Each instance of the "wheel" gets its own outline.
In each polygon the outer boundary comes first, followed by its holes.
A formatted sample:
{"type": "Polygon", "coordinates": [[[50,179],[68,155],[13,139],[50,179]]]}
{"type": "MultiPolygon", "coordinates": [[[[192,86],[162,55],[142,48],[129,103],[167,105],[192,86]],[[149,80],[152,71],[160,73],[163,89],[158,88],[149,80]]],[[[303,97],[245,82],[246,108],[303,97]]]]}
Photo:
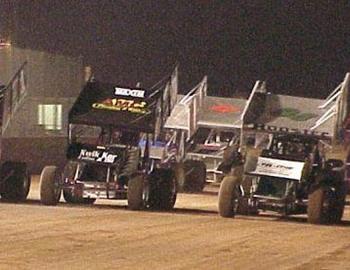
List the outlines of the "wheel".
{"type": "Polygon", "coordinates": [[[129,149],[128,152],[127,156],[127,160],[122,170],[122,175],[129,176],[136,172],[138,169],[140,158],[140,154],[139,149],[135,148],[136,149],[129,149]]]}
{"type": "Polygon", "coordinates": [[[40,198],[41,202],[45,205],[56,205],[59,201],[61,194],[60,176],[58,173],[57,167],[55,166],[46,166],[43,170],[40,177],[40,198]]]}
{"type": "Polygon", "coordinates": [[[131,210],[139,210],[143,208],[144,208],[144,180],[143,176],[139,175],[138,175],[134,177],[130,179],[129,178],[128,185],[127,197],[128,203],[128,208],[131,210]]]}
{"type": "Polygon", "coordinates": [[[177,195],[177,187],[175,174],[173,171],[167,170],[162,173],[161,176],[159,184],[159,209],[162,210],[171,210],[174,206],[176,201],[177,195]]]}
{"type": "Polygon", "coordinates": [[[26,163],[14,162],[5,162],[1,167],[1,178],[0,178],[2,182],[0,190],[0,194],[2,199],[13,202],[23,201],[26,199],[30,189],[31,180],[29,175],[27,171],[26,163]]]}
{"type": "Polygon", "coordinates": [[[166,170],[158,169],[151,174],[147,177],[147,181],[145,181],[143,197],[144,204],[147,209],[154,210],[169,210],[173,208],[175,204],[177,196],[177,186],[176,182],[175,173],[171,170],[166,170]]]}
{"type": "Polygon", "coordinates": [[[329,222],[329,216],[332,198],[331,192],[325,187],[322,186],[317,188],[308,195],[308,201],[307,212],[308,222],[312,224],[325,224],[329,222]]]}
{"type": "Polygon", "coordinates": [[[342,219],[345,206],[345,196],[342,194],[335,194],[335,197],[329,213],[329,223],[337,224],[341,222],[342,219]]]}
{"type": "Polygon", "coordinates": [[[154,210],[160,208],[159,197],[159,190],[158,185],[160,177],[158,172],[153,172],[152,174],[148,175],[144,182],[143,197],[144,206],[146,209],[150,209],[154,210]]]}
{"type": "Polygon", "coordinates": [[[201,192],[204,188],[206,181],[206,166],[202,161],[194,160],[186,160],[184,163],[185,179],[184,183],[182,187],[182,190],[186,192],[201,192]]]}
{"type": "Polygon", "coordinates": [[[329,215],[329,222],[332,223],[336,224],[340,223],[342,219],[346,201],[346,195],[347,191],[345,182],[341,179],[341,183],[335,188],[334,199],[332,203],[329,215]]]}
{"type": "Polygon", "coordinates": [[[237,211],[238,199],[239,198],[238,187],[240,180],[237,176],[226,176],[223,180],[220,186],[219,193],[219,198],[218,205],[219,215],[223,217],[233,217],[237,211]]]}

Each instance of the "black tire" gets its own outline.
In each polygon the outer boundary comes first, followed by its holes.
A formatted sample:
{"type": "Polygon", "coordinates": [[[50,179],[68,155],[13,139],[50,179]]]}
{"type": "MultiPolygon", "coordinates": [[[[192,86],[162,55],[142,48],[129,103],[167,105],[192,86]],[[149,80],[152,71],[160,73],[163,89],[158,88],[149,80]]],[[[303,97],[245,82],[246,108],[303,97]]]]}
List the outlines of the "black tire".
{"type": "Polygon", "coordinates": [[[307,212],[308,222],[312,224],[325,224],[329,223],[329,216],[331,201],[332,199],[329,190],[325,187],[321,186],[313,190],[308,196],[308,201],[307,212]]]}
{"type": "Polygon", "coordinates": [[[172,210],[176,202],[177,194],[177,186],[175,174],[172,170],[168,170],[161,173],[161,177],[159,185],[159,209],[162,210],[172,210]]]}
{"type": "Polygon", "coordinates": [[[236,213],[237,207],[237,202],[239,197],[238,188],[238,184],[240,181],[239,177],[233,176],[226,176],[221,183],[219,191],[219,195],[218,206],[219,215],[223,217],[234,217],[236,213]]]}
{"type": "Polygon", "coordinates": [[[31,180],[25,163],[15,162],[5,162],[1,167],[1,181],[2,181],[0,189],[0,194],[2,199],[6,201],[15,202],[23,201],[27,198],[30,188],[31,180]]]}
{"type": "Polygon", "coordinates": [[[346,192],[347,194],[346,185],[343,181],[336,187],[335,191],[333,203],[332,203],[329,215],[329,222],[332,223],[337,224],[341,222],[343,216],[346,200],[346,192]]]}
{"type": "Polygon", "coordinates": [[[61,178],[58,172],[58,170],[56,166],[46,166],[43,170],[40,177],[40,201],[45,205],[57,205],[60,199],[61,193],[61,187],[60,178],[61,178]]]}
{"type": "Polygon", "coordinates": [[[147,209],[154,210],[169,210],[173,208],[175,204],[177,196],[177,186],[176,182],[175,173],[171,170],[162,169],[158,169],[151,174],[147,177],[147,181],[145,181],[143,199],[144,197],[144,204],[147,209]]]}
{"type": "Polygon", "coordinates": [[[128,185],[127,197],[128,203],[128,208],[131,210],[140,210],[144,208],[144,178],[140,175],[138,175],[134,177],[130,179],[129,178],[128,185]]]}
{"type": "Polygon", "coordinates": [[[158,187],[160,176],[158,172],[153,172],[152,174],[148,175],[144,182],[143,197],[144,208],[154,210],[159,210],[160,206],[159,199],[159,189],[158,187]]]}
{"type": "Polygon", "coordinates": [[[122,171],[122,175],[124,175],[128,177],[137,171],[139,166],[140,156],[140,152],[138,148],[131,148],[133,149],[129,149],[127,155],[127,159],[122,171]]]}
{"type": "Polygon", "coordinates": [[[206,181],[206,166],[202,161],[194,160],[187,160],[184,162],[185,180],[182,189],[185,192],[200,192],[204,189],[206,181]]]}

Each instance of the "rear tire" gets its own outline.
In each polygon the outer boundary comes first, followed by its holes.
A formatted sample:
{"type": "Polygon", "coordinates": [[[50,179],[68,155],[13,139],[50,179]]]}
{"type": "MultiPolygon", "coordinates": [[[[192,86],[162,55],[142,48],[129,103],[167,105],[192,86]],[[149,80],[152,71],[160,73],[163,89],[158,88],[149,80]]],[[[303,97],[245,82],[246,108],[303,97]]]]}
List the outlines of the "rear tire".
{"type": "Polygon", "coordinates": [[[185,180],[182,189],[185,192],[199,192],[203,191],[206,181],[206,166],[202,161],[194,160],[187,160],[184,162],[185,180]]]}
{"type": "Polygon", "coordinates": [[[60,199],[61,193],[60,176],[58,173],[57,167],[55,166],[46,166],[43,170],[40,177],[40,199],[43,205],[57,205],[60,199]]]}
{"type": "Polygon", "coordinates": [[[30,189],[31,180],[29,175],[27,171],[26,163],[14,162],[5,162],[1,167],[1,180],[4,181],[1,186],[0,190],[0,194],[2,199],[7,201],[14,202],[24,201],[26,199],[30,189]]]}
{"type": "Polygon", "coordinates": [[[138,175],[134,177],[130,179],[129,178],[128,185],[127,197],[128,201],[128,208],[131,210],[140,210],[144,208],[144,201],[143,197],[144,191],[144,178],[140,175],[138,175]]]}
{"type": "Polygon", "coordinates": [[[239,196],[237,187],[238,187],[239,182],[239,178],[235,176],[226,176],[221,183],[219,193],[218,207],[219,215],[223,217],[234,217],[235,214],[239,196]]]}

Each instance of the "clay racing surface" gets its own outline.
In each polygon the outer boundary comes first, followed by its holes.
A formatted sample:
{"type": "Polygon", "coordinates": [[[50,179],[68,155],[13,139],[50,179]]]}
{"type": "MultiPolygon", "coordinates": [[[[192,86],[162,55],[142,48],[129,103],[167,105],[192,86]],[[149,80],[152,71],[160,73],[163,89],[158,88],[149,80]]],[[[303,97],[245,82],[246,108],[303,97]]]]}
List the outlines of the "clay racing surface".
{"type": "Polygon", "coordinates": [[[0,203],[0,269],[182,269],[350,269],[350,207],[347,205],[343,224],[336,226],[317,226],[307,224],[305,216],[282,218],[272,214],[263,214],[258,217],[248,217],[238,216],[234,219],[224,219],[217,215],[217,187],[210,187],[205,194],[180,194],[174,211],[170,213],[164,212],[138,212],[128,211],[124,202],[106,201],[99,201],[93,206],[71,206],[63,202],[55,207],[41,206],[38,201],[38,184],[34,181],[28,202],[21,204],[0,203]]]}

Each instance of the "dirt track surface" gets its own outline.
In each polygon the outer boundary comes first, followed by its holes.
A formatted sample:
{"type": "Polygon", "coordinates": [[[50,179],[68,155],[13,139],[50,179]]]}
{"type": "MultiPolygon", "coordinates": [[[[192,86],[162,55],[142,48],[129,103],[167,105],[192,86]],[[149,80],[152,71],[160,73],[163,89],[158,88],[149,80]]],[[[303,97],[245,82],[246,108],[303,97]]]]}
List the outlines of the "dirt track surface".
{"type": "Polygon", "coordinates": [[[217,197],[214,192],[218,189],[212,187],[204,194],[180,194],[174,211],[170,213],[162,212],[135,212],[126,210],[126,202],[100,201],[94,206],[73,206],[63,203],[55,207],[41,206],[38,201],[38,187],[36,181],[32,187],[28,202],[21,204],[0,203],[0,269],[182,269],[350,269],[350,207],[347,206],[343,223],[338,226],[317,226],[307,224],[304,216],[300,216],[283,219],[277,216],[264,214],[258,217],[237,217],[233,219],[220,218],[216,212],[217,197]]]}

